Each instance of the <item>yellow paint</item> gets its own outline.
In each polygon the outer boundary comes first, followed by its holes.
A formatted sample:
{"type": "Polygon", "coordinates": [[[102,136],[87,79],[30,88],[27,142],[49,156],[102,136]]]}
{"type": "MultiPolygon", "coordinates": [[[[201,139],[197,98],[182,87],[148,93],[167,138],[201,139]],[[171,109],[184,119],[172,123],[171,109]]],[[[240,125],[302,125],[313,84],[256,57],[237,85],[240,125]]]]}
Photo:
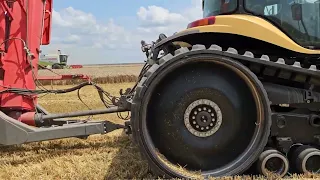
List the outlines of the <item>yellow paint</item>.
{"type": "Polygon", "coordinates": [[[221,16],[216,16],[216,20],[215,24],[211,25],[195,27],[183,31],[187,31],[196,29],[202,32],[210,32],[227,33],[236,34],[257,39],[274,44],[287,49],[298,52],[308,54],[320,54],[320,50],[313,50],[305,48],[301,46],[296,43],[280,30],[272,24],[262,18],[250,15],[219,15],[221,16]]]}

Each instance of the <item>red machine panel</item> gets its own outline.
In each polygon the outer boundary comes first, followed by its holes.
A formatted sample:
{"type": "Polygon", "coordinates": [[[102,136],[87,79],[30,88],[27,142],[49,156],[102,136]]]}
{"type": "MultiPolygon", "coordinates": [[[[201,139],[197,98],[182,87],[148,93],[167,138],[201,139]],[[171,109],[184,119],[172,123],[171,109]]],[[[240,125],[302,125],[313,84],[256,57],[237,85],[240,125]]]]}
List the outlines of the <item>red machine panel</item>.
{"type": "MultiPolygon", "coordinates": [[[[42,1],[44,0],[0,0],[0,42],[4,42],[0,48],[3,53],[1,57],[0,77],[1,91],[7,87],[29,89],[34,90],[36,87],[34,79],[36,80],[38,68],[39,49],[41,44],[49,44],[50,40],[51,15],[52,7],[52,0],[42,1]]],[[[37,102],[36,96],[31,97],[14,94],[2,93],[0,97],[1,108],[3,108],[18,111],[22,110],[33,111],[37,102]]]]}

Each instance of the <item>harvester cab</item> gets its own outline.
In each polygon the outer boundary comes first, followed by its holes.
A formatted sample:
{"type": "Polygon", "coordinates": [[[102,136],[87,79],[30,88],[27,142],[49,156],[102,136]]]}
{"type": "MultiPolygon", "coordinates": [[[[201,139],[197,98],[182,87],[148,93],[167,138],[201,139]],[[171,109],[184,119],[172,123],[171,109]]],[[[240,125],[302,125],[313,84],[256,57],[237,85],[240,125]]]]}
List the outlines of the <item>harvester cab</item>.
{"type": "Polygon", "coordinates": [[[304,173],[320,173],[320,118],[319,25],[320,13],[318,1],[291,1],[269,0],[262,1],[240,0],[203,0],[203,18],[190,23],[186,29],[170,36],[160,34],[157,40],[149,44],[141,40],[142,51],[148,56],[134,86],[125,90],[120,90],[119,97],[112,96],[92,81],[82,83],[72,88],[60,90],[37,89],[34,77],[37,71],[39,45],[50,45],[50,35],[53,0],[27,2],[0,0],[1,28],[0,40],[4,42],[12,41],[12,43],[3,43],[1,47],[3,51],[0,81],[1,94],[0,99],[0,145],[9,145],[71,137],[84,137],[94,134],[104,134],[120,128],[133,135],[143,158],[147,161],[152,172],[161,177],[195,178],[239,175],[250,171],[264,175],[275,174],[284,178],[289,172],[304,173]],[[78,90],[87,85],[94,86],[98,91],[101,100],[106,108],[97,110],[52,114],[37,104],[37,95],[49,93],[61,94],[78,90]],[[106,120],[91,121],[67,119],[73,117],[122,112],[130,112],[131,116],[122,124],[115,124],[106,120]],[[18,78],[16,72],[26,72],[20,73],[18,78]]]}
{"type": "Polygon", "coordinates": [[[67,60],[69,56],[69,55],[61,53],[61,50],[58,50],[59,54],[58,52],[59,58],[59,63],[67,64],[67,60]]]}

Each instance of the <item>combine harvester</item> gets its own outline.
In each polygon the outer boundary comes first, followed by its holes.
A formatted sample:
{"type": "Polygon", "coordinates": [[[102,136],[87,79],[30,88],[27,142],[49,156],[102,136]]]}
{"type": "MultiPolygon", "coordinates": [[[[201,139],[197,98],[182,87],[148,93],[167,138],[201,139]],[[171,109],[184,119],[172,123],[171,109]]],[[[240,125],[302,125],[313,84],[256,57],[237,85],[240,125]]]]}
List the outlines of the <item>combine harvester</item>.
{"type": "Polygon", "coordinates": [[[67,65],[69,55],[61,53],[61,49],[60,51],[59,49],[57,54],[40,54],[38,65],[38,69],[43,69],[51,71],[56,76],[37,76],[36,80],[51,80],[51,81],[55,80],[59,80],[78,79],[83,79],[90,80],[90,78],[88,75],[80,74],[75,75],[71,74],[64,74],[62,75],[51,70],[49,69],[76,69],[83,68],[83,66],[81,65],[67,65]]]}
{"type": "Polygon", "coordinates": [[[204,177],[217,177],[243,174],[250,168],[266,176],[270,171],[282,177],[290,172],[301,173],[319,172],[320,166],[320,73],[318,69],[320,49],[320,4],[316,1],[299,1],[265,0],[261,1],[243,0],[226,1],[214,0],[203,0],[204,18],[190,23],[187,29],[168,37],[161,33],[157,41],[148,45],[142,40],[142,50],[147,56],[147,62],[142,70],[138,81],[134,87],[120,92],[120,97],[113,97],[92,82],[83,83],[71,89],[59,90],[45,90],[36,88],[37,66],[39,58],[39,45],[49,45],[50,39],[52,0],[37,1],[33,0],[1,0],[1,51],[1,80],[0,145],[10,145],[72,137],[83,137],[95,134],[104,134],[122,127],[129,135],[131,132],[144,158],[148,161],[150,168],[156,175],[167,177],[191,178],[199,172],[204,177]],[[51,114],[37,104],[37,95],[45,93],[67,93],[88,85],[96,86],[102,101],[106,105],[105,109],[57,114],[51,114]],[[131,112],[131,119],[122,125],[104,121],[91,122],[71,120],[65,118],[120,112],[131,112]],[[185,167],[185,171],[180,171],[179,166],[185,167]],[[113,101],[107,102],[107,97],[113,101]]]}
{"type": "Polygon", "coordinates": [[[57,54],[41,54],[39,58],[39,62],[40,67],[42,66],[46,67],[51,66],[52,69],[62,69],[67,66],[67,62],[69,55],[65,54],[62,54],[60,50],[59,49],[57,54]]]}
{"type": "Polygon", "coordinates": [[[62,80],[77,79],[81,79],[90,80],[90,78],[88,75],[80,74],[75,74],[77,75],[71,74],[64,74],[62,75],[51,70],[49,69],[76,69],[83,68],[83,66],[81,65],[67,65],[69,55],[60,53],[62,52],[59,49],[57,54],[40,54],[38,65],[38,69],[43,69],[51,71],[56,76],[37,76],[36,80],[52,80],[50,81],[57,80],[62,80]]]}
{"type": "Polygon", "coordinates": [[[77,68],[81,68],[84,66],[80,65],[67,65],[68,60],[69,56],[69,55],[61,53],[61,49],[60,51],[59,49],[57,54],[42,54],[40,55],[38,65],[39,63],[39,68],[40,68],[44,69],[49,67],[51,69],[56,69],[73,68],[71,69],[77,68]]]}

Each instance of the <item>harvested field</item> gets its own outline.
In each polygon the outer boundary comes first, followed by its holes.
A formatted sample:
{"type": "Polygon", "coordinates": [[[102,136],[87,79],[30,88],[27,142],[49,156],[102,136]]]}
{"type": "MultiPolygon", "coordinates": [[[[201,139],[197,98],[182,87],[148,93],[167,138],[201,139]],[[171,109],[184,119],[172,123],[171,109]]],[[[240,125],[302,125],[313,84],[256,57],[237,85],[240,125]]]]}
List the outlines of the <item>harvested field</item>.
{"type": "MultiPolygon", "coordinates": [[[[0,155],[0,179],[22,179],[26,180],[41,179],[126,179],[147,177],[151,177],[147,172],[146,162],[142,161],[136,147],[132,143],[131,139],[120,130],[118,130],[106,135],[94,135],[85,140],[73,138],[67,139],[44,142],[11,147],[2,148],[0,155]]],[[[76,91],[71,93],[56,95],[48,95],[39,99],[39,103],[44,107],[51,112],[66,112],[84,110],[88,108],[78,100],[76,91]]],[[[84,87],[80,93],[82,100],[91,108],[104,108],[103,104],[101,103],[94,87],[84,87]]],[[[118,95],[118,89],[123,88],[131,87],[134,83],[121,83],[123,84],[105,85],[101,86],[113,95],[118,95]]],[[[97,115],[91,119],[110,120],[117,123],[124,123],[114,114],[109,115],[97,115]]],[[[58,89],[67,88],[72,86],[56,86],[52,88],[58,89]]],[[[50,89],[52,87],[48,86],[46,88],[50,89]]],[[[87,117],[82,118],[87,120],[87,117]]]]}
{"type": "MultiPolygon", "coordinates": [[[[38,143],[34,143],[18,146],[2,148],[0,155],[0,179],[22,179],[26,180],[37,179],[132,179],[155,178],[147,170],[147,164],[141,158],[137,148],[133,143],[131,137],[124,134],[122,130],[118,130],[106,135],[94,135],[85,140],[73,138],[38,143]]],[[[84,110],[88,108],[77,99],[77,92],[58,95],[48,95],[39,99],[40,104],[51,112],[66,112],[84,110]]],[[[80,94],[83,101],[91,108],[103,108],[103,104],[100,101],[98,95],[93,87],[84,87],[80,94]]],[[[123,83],[110,85],[106,84],[101,86],[113,95],[118,95],[118,89],[123,88],[131,87],[133,83],[123,83]]],[[[115,114],[111,115],[102,115],[94,116],[92,119],[110,120],[117,123],[123,123],[115,114]]],[[[58,89],[67,88],[72,86],[54,86],[53,88],[58,89]]],[[[249,177],[237,177],[236,179],[252,179],[249,177]]],[[[314,176],[310,175],[305,178],[317,178],[314,176]]],[[[254,178],[258,180],[264,178],[254,178]]],[[[231,178],[222,178],[225,179],[233,179],[231,178]]]]}
{"type": "MultiPolygon", "coordinates": [[[[91,77],[92,81],[102,84],[109,83],[118,83],[131,82],[136,81],[139,74],[144,64],[128,64],[126,65],[111,65],[89,66],[84,66],[84,68],[74,69],[62,69],[46,70],[48,69],[39,70],[38,75],[41,76],[55,76],[67,74],[73,74],[71,75],[82,74],[87,75],[91,77]]],[[[79,83],[84,81],[82,80],[75,79],[71,80],[57,80],[59,81],[41,80],[40,82],[44,85],[70,85],[79,83]]]]}

